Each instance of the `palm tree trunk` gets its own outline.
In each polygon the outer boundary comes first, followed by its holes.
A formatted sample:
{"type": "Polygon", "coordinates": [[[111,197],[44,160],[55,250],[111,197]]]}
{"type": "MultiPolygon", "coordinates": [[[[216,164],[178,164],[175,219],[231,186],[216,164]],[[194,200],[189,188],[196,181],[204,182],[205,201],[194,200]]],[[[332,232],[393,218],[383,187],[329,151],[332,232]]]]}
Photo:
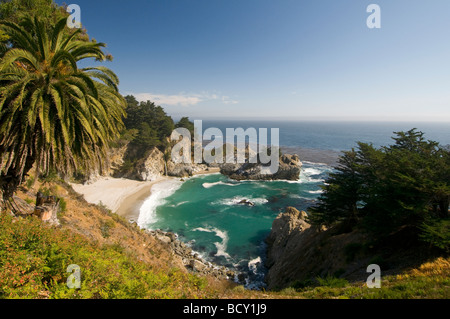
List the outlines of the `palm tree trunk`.
{"type": "Polygon", "coordinates": [[[2,204],[4,204],[13,196],[17,189],[28,173],[32,168],[35,162],[35,156],[28,155],[25,163],[23,171],[20,171],[14,167],[10,168],[5,172],[0,173],[0,192],[2,196],[2,204]]]}

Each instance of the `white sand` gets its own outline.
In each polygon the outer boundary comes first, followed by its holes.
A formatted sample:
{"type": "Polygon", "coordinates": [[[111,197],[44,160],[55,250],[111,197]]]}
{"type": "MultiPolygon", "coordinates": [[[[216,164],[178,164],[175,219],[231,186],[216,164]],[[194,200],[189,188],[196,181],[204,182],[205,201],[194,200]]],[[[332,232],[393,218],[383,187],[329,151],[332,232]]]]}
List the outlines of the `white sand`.
{"type": "MultiPolygon", "coordinates": [[[[102,204],[112,211],[130,220],[137,221],[140,208],[145,200],[151,195],[151,189],[153,185],[160,182],[172,178],[179,179],[175,177],[160,176],[157,180],[144,182],[122,178],[104,177],[100,177],[94,182],[87,184],[71,184],[72,188],[78,193],[83,195],[86,201],[93,204],[102,204]]],[[[212,168],[207,171],[200,171],[194,175],[202,175],[215,174],[219,173],[219,168],[212,168]]]]}
{"type": "Polygon", "coordinates": [[[101,203],[113,212],[117,212],[123,203],[130,197],[135,194],[144,190],[149,193],[152,185],[167,178],[161,177],[159,180],[144,182],[120,178],[102,177],[92,183],[88,184],[71,184],[71,185],[75,191],[83,195],[87,202],[94,204],[99,204],[101,203]]]}

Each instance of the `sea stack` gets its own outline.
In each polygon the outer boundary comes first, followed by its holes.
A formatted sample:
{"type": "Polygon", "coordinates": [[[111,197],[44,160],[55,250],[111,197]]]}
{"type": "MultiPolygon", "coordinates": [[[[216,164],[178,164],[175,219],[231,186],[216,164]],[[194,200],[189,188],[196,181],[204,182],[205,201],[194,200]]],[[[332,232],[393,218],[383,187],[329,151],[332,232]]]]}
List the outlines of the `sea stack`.
{"type": "Polygon", "coordinates": [[[298,155],[284,154],[280,156],[278,172],[271,174],[264,174],[261,170],[264,164],[258,163],[248,163],[248,162],[241,164],[220,164],[220,172],[230,178],[237,180],[298,180],[300,177],[300,173],[302,165],[298,155]]]}

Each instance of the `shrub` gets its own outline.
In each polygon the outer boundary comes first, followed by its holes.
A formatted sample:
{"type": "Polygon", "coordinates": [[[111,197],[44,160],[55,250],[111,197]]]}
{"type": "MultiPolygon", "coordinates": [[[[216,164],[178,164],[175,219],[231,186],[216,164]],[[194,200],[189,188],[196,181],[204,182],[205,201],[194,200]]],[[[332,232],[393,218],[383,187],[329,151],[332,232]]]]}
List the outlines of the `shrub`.
{"type": "Polygon", "coordinates": [[[138,259],[116,245],[106,245],[102,246],[88,241],[79,235],[72,233],[68,230],[48,227],[36,218],[18,219],[5,214],[0,214],[0,276],[0,298],[131,298],[135,299],[146,298],[196,298],[203,296],[208,287],[205,279],[191,274],[184,273],[177,269],[154,268],[138,259]],[[65,283],[69,275],[66,271],[70,264],[77,264],[81,270],[81,289],[69,289],[65,283]]]}
{"type": "Polygon", "coordinates": [[[346,286],[350,283],[345,279],[341,278],[337,278],[333,276],[329,275],[328,274],[326,278],[317,277],[317,280],[320,286],[328,287],[333,288],[341,288],[346,286]]]}
{"type": "Polygon", "coordinates": [[[450,252],[450,219],[444,219],[440,220],[435,220],[424,222],[421,227],[422,232],[420,238],[424,241],[429,243],[434,246],[447,252],[450,252]]]}

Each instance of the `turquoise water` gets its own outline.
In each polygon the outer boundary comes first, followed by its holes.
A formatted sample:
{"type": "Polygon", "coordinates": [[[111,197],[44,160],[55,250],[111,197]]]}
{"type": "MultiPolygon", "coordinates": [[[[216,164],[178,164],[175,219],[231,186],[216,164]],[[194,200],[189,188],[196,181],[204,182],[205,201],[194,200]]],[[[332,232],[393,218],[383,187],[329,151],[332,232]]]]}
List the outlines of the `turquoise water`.
{"type": "Polygon", "coordinates": [[[259,287],[263,286],[265,249],[264,240],[270,231],[273,219],[289,205],[305,211],[321,193],[321,186],[334,165],[340,152],[356,146],[356,141],[371,142],[377,147],[392,144],[393,132],[415,128],[425,133],[425,138],[437,141],[444,145],[450,144],[450,123],[428,123],[312,122],[248,121],[204,121],[203,128],[216,127],[225,132],[227,128],[280,128],[279,143],[283,152],[299,155],[303,163],[300,180],[292,182],[284,181],[274,181],[270,182],[254,181],[235,182],[219,174],[194,177],[183,182],[175,179],[156,184],[152,189],[152,194],[141,207],[138,223],[141,227],[175,232],[183,240],[206,259],[230,267],[247,274],[247,288],[259,287]],[[245,199],[253,202],[254,206],[243,205],[238,202],[245,199]]]}
{"type": "Polygon", "coordinates": [[[300,181],[245,181],[239,182],[231,180],[221,174],[203,175],[194,177],[182,182],[176,179],[157,184],[152,189],[152,196],[142,205],[139,223],[142,227],[153,229],[160,229],[177,233],[181,239],[188,244],[205,259],[248,274],[248,286],[261,286],[265,271],[263,264],[265,253],[264,240],[270,231],[273,221],[280,212],[284,211],[287,206],[292,206],[304,211],[321,193],[321,186],[327,174],[332,170],[329,166],[309,163],[305,163],[302,169],[300,181]],[[254,206],[247,205],[240,203],[244,199],[252,202],[254,206]]]}

